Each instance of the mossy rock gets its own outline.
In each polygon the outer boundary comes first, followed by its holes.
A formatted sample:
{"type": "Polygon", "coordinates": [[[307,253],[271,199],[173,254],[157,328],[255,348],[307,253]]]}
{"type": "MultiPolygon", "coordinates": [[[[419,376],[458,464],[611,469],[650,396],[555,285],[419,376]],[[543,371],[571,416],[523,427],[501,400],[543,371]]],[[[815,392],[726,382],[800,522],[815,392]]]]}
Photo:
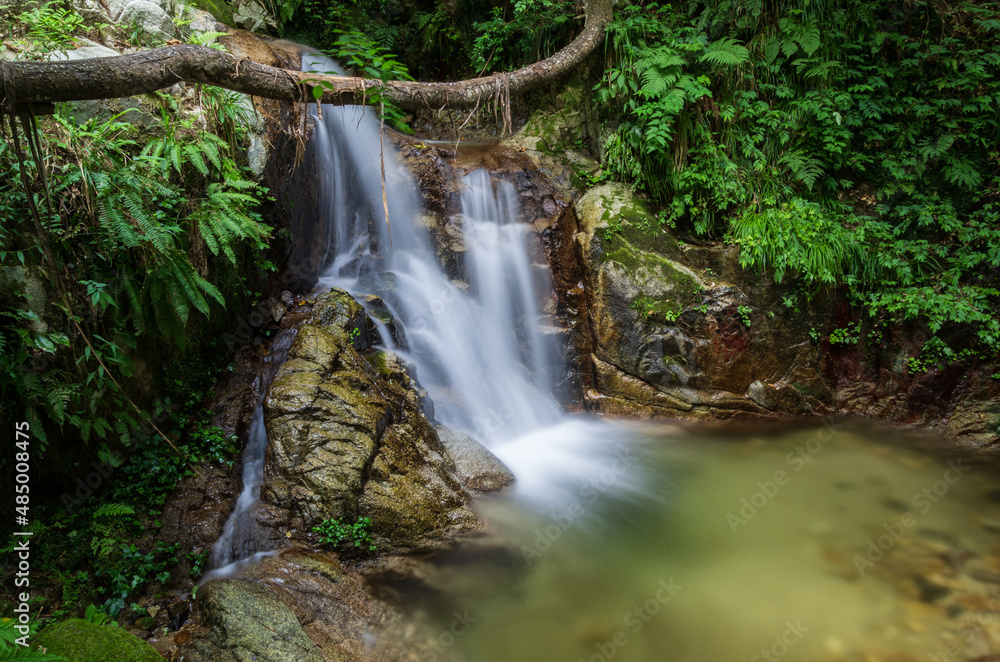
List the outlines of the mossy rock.
{"type": "Polygon", "coordinates": [[[228,26],[235,26],[235,22],[233,10],[224,0],[184,0],[186,4],[211,13],[216,20],[228,26]]]}
{"type": "Polygon", "coordinates": [[[46,629],[35,638],[35,643],[44,648],[50,653],[64,656],[68,662],[108,662],[114,660],[133,662],[163,662],[163,658],[150,644],[120,628],[96,624],[80,619],[69,619],[46,629]]]}

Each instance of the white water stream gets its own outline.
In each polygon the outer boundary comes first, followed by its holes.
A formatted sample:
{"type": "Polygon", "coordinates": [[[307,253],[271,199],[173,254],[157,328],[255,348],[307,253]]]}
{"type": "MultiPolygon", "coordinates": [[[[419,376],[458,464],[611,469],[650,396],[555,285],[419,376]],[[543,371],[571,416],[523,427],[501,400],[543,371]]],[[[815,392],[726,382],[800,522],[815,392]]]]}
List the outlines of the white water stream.
{"type": "MultiPolygon", "coordinates": [[[[325,106],[313,140],[326,175],[321,188],[328,221],[329,265],[318,282],[317,291],[339,286],[361,299],[366,294],[379,294],[405,332],[408,348],[395,347],[387,333],[382,341],[416,367],[416,377],[432,398],[435,418],[448,427],[466,432],[489,447],[518,477],[516,492],[538,502],[556,506],[567,487],[608,468],[622,433],[613,426],[565,416],[551,391],[557,349],[541,324],[540,311],[545,300],[553,296],[541,249],[530,227],[517,221],[518,199],[512,184],[494,180],[482,169],[462,178],[462,219],[468,287],[452,282],[439,264],[428,235],[419,222],[420,203],[415,184],[381,133],[371,108],[325,106]],[[389,223],[382,207],[381,155],[384,160],[389,223]]],[[[334,64],[323,56],[303,56],[305,71],[334,71],[334,64]]]]}

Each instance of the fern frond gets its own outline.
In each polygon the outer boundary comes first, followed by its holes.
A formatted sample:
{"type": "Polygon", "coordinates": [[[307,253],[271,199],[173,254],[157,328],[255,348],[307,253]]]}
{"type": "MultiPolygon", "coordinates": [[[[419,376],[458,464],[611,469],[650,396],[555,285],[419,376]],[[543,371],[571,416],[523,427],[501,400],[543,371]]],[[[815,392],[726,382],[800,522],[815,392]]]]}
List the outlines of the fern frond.
{"type": "Polygon", "coordinates": [[[105,517],[110,518],[118,518],[124,516],[136,514],[134,508],[125,504],[117,503],[108,503],[101,506],[93,513],[93,518],[105,517]]]}
{"type": "Polygon", "coordinates": [[[709,45],[699,59],[702,62],[707,62],[714,65],[725,66],[734,66],[742,64],[748,61],[750,57],[750,51],[736,40],[731,38],[722,38],[710,44],[709,45]]]}

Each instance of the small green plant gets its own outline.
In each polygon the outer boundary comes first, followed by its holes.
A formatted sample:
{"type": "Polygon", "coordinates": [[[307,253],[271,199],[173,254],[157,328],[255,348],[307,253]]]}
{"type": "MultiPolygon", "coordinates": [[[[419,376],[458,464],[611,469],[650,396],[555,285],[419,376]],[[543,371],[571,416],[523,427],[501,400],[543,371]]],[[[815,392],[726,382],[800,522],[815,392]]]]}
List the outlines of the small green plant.
{"type": "Polygon", "coordinates": [[[821,337],[821,333],[814,328],[810,328],[809,333],[810,337],[813,341],[813,342],[819,344],[821,337]]]}
{"type": "Polygon", "coordinates": [[[237,450],[236,439],[234,435],[225,433],[222,429],[217,426],[211,425],[206,422],[197,423],[190,434],[191,442],[186,448],[191,462],[210,461],[229,468],[233,465],[237,450]]]}
{"type": "Polygon", "coordinates": [[[371,519],[367,517],[359,517],[355,523],[351,524],[344,522],[342,518],[331,518],[326,520],[312,529],[318,536],[320,543],[337,549],[347,551],[351,546],[355,550],[362,553],[373,552],[377,549],[372,540],[370,531],[371,519]]]}
{"type": "Polygon", "coordinates": [[[61,2],[54,0],[20,15],[20,19],[28,29],[28,36],[43,50],[56,50],[71,44],[74,33],[84,31],[84,18],[74,10],[64,8],[61,2]]]}
{"type": "Polygon", "coordinates": [[[604,237],[606,241],[610,241],[613,236],[621,232],[623,228],[621,216],[614,216],[610,218],[609,217],[607,225],[604,230],[604,237]]]}
{"type": "Polygon", "coordinates": [[[111,617],[111,616],[98,607],[93,604],[91,604],[85,609],[84,620],[98,625],[111,624],[118,625],[111,617]]]}
{"type": "Polygon", "coordinates": [[[860,339],[860,325],[856,323],[852,323],[843,328],[834,329],[829,336],[829,340],[831,344],[836,345],[857,344],[860,339]]]}
{"type": "Polygon", "coordinates": [[[170,568],[176,565],[177,560],[175,556],[180,547],[178,543],[170,544],[159,542],[148,552],[143,552],[134,544],[122,544],[117,551],[104,557],[104,563],[95,571],[95,576],[109,580],[108,597],[104,606],[112,616],[117,616],[124,608],[129,597],[138,593],[150,581],[166,582],[170,576],[170,568]]]}
{"type": "Polygon", "coordinates": [[[931,369],[971,359],[977,355],[972,349],[964,349],[956,352],[939,337],[933,336],[923,344],[919,356],[910,358],[907,363],[910,373],[924,373],[931,369]]]}
{"type": "Polygon", "coordinates": [[[209,550],[199,553],[191,552],[187,553],[186,557],[190,564],[189,576],[195,579],[199,578],[208,562],[210,554],[209,550]]]}
{"type": "Polygon", "coordinates": [[[651,319],[655,321],[662,321],[668,324],[676,322],[679,318],[682,312],[674,307],[669,300],[659,300],[644,296],[640,296],[630,303],[630,308],[640,314],[640,319],[644,320],[651,319]]]}
{"type": "Polygon", "coordinates": [[[751,319],[752,307],[740,305],[737,310],[739,315],[742,322],[747,328],[751,328],[751,319]]]}

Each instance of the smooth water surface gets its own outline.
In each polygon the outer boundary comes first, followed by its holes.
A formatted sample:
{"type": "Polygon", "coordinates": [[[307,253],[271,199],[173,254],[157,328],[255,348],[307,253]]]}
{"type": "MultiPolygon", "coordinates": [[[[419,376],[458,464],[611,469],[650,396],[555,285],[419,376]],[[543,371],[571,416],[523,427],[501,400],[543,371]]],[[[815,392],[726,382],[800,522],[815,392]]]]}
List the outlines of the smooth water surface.
{"type": "Polygon", "coordinates": [[[911,443],[885,443],[900,431],[818,423],[809,427],[758,434],[696,434],[665,430],[640,433],[609,425],[607,440],[618,439],[602,470],[572,488],[558,509],[542,509],[512,493],[479,502],[479,509],[496,533],[432,558],[426,585],[394,586],[417,620],[439,635],[441,649],[473,662],[684,661],[771,660],[845,661],[986,660],[1000,649],[1000,502],[995,470],[956,452],[939,456],[914,450],[911,443]]]}

